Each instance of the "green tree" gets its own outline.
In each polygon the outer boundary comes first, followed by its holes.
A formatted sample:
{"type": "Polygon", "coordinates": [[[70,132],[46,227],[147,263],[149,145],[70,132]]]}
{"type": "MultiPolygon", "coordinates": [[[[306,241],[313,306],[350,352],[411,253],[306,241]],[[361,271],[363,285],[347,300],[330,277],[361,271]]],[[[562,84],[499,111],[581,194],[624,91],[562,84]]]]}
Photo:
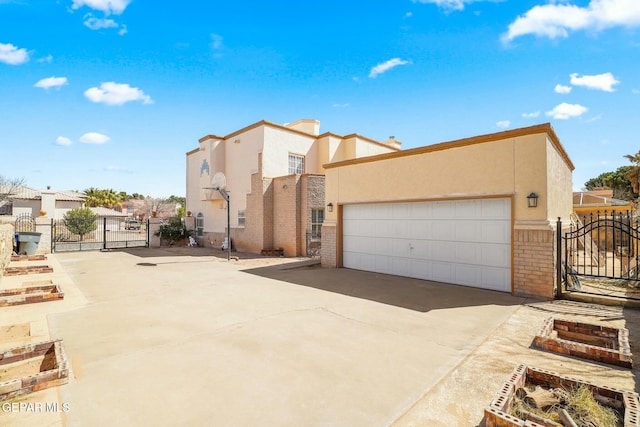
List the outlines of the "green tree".
{"type": "Polygon", "coordinates": [[[634,190],[632,184],[627,175],[632,166],[622,166],[615,171],[602,173],[598,177],[588,180],[585,184],[585,188],[588,190],[593,190],[605,188],[613,190],[613,197],[622,200],[631,200],[638,197],[638,192],[634,190]]]}
{"type": "Polygon", "coordinates": [[[86,205],[90,207],[99,207],[114,208],[122,205],[122,200],[119,194],[112,189],[99,189],[92,187],[85,190],[84,193],[87,196],[86,205]]]}
{"type": "Polygon", "coordinates": [[[629,168],[625,174],[625,176],[629,181],[637,197],[638,193],[640,193],[640,149],[636,154],[630,155],[625,155],[624,157],[634,164],[628,167],[629,168]]]}
{"type": "Polygon", "coordinates": [[[63,221],[65,225],[69,230],[71,232],[80,236],[80,240],[83,240],[84,235],[97,229],[97,216],[88,208],[77,208],[69,211],[63,216],[63,221]]]}
{"type": "Polygon", "coordinates": [[[154,235],[159,236],[163,239],[167,240],[170,245],[181,239],[187,238],[193,234],[193,230],[188,230],[182,220],[178,217],[171,217],[167,223],[160,225],[159,229],[154,235]]]}
{"type": "Polygon", "coordinates": [[[186,198],[173,195],[170,196],[170,197],[166,199],[166,202],[169,203],[180,204],[178,205],[185,206],[186,204],[186,198]]]}

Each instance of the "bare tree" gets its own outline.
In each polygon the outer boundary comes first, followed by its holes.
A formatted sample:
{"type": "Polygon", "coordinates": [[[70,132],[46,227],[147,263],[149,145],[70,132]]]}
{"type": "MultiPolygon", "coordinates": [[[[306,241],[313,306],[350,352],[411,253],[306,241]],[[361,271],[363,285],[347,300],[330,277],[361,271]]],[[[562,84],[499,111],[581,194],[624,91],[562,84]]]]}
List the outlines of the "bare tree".
{"type": "Polygon", "coordinates": [[[11,179],[0,174],[0,209],[6,204],[8,199],[12,196],[16,194],[18,188],[24,184],[25,180],[24,178],[17,178],[11,179]]]}
{"type": "Polygon", "coordinates": [[[166,212],[171,212],[171,204],[167,202],[167,198],[155,198],[148,196],[144,198],[144,210],[147,217],[151,217],[153,211],[158,214],[166,212]]]}

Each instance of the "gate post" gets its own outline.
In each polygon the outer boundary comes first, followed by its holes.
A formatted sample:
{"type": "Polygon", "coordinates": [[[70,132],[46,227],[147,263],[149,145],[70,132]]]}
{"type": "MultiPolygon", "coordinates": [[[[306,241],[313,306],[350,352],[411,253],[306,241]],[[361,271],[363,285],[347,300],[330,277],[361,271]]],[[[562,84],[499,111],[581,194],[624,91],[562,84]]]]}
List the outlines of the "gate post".
{"type": "Polygon", "coordinates": [[[562,275],[561,271],[562,267],[562,222],[560,217],[558,217],[556,227],[556,259],[557,257],[556,265],[556,299],[562,299],[562,275]]]}
{"type": "Polygon", "coordinates": [[[106,217],[107,216],[103,217],[103,250],[106,250],[107,248],[107,219],[106,217]]]}

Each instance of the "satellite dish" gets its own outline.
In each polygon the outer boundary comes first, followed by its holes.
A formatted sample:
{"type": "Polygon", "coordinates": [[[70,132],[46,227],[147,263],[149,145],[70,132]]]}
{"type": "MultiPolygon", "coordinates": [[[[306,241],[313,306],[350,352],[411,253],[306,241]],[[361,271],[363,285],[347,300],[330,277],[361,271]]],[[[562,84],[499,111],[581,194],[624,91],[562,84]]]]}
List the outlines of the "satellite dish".
{"type": "Polygon", "coordinates": [[[213,189],[220,190],[224,190],[226,186],[226,178],[223,172],[216,172],[212,178],[211,183],[213,189]]]}

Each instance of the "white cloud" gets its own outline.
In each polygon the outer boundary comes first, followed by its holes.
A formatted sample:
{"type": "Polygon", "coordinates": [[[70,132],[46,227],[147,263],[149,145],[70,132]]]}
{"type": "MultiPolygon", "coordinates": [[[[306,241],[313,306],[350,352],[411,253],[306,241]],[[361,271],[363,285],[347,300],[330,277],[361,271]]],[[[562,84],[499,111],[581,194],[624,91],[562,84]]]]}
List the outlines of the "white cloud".
{"type": "Polygon", "coordinates": [[[221,49],[223,46],[223,37],[217,34],[212,33],[211,35],[210,33],[211,40],[212,40],[210,44],[211,48],[215,50],[221,49]]]}
{"type": "Polygon", "coordinates": [[[636,0],[591,0],[585,8],[564,2],[557,2],[553,1],[548,4],[534,7],[518,18],[508,26],[508,30],[502,37],[503,42],[508,42],[520,36],[531,34],[542,37],[547,37],[552,39],[560,37],[568,37],[570,31],[588,30],[597,31],[617,26],[630,27],[640,26],[640,3],[636,0]]]}
{"type": "Polygon", "coordinates": [[[555,119],[559,119],[564,120],[574,117],[578,117],[585,113],[588,109],[582,105],[576,104],[561,103],[555,107],[550,111],[546,112],[546,115],[555,119]]]}
{"type": "Polygon", "coordinates": [[[118,32],[118,34],[122,36],[128,33],[128,29],[127,29],[126,25],[123,24],[118,32]]]}
{"type": "Polygon", "coordinates": [[[537,112],[523,113],[522,116],[524,118],[537,118],[540,114],[540,112],[539,111],[535,111],[537,112]]]}
{"type": "Polygon", "coordinates": [[[72,144],[71,138],[70,140],[69,138],[62,136],[58,136],[55,141],[56,145],[64,146],[68,146],[72,144]]]}
{"type": "Polygon", "coordinates": [[[562,84],[557,84],[554,89],[555,92],[561,94],[567,94],[571,92],[572,88],[573,87],[568,86],[560,85],[562,84]]]}
{"type": "Polygon", "coordinates": [[[97,30],[107,28],[116,28],[120,25],[111,19],[100,19],[90,16],[85,19],[84,25],[92,30],[97,30]]]}
{"type": "Polygon", "coordinates": [[[499,121],[495,124],[499,127],[502,128],[508,128],[511,124],[512,123],[508,120],[504,120],[503,121],[499,121]]]}
{"type": "Polygon", "coordinates": [[[393,58],[383,63],[379,64],[372,68],[369,74],[369,78],[375,78],[379,75],[384,73],[389,70],[397,66],[409,64],[409,61],[403,60],[399,58],[393,58]]]}
{"type": "MultiPolygon", "coordinates": [[[[481,1],[487,1],[485,0],[413,0],[413,2],[423,3],[427,3],[436,4],[437,6],[446,10],[463,10],[465,5],[471,3],[481,1]]],[[[491,1],[497,1],[495,0],[488,0],[491,1]]]]}
{"type": "Polygon", "coordinates": [[[80,138],[79,141],[86,144],[103,144],[109,141],[110,139],[108,136],[95,132],[84,133],[80,138]]]}
{"type": "Polygon", "coordinates": [[[413,16],[413,13],[411,12],[406,12],[405,15],[406,18],[409,18],[413,16]]]}
{"type": "Polygon", "coordinates": [[[640,94],[640,90],[638,89],[632,89],[632,94],[636,95],[640,94]]]}
{"type": "Polygon", "coordinates": [[[90,101],[97,103],[103,103],[109,105],[122,105],[127,102],[136,101],[141,101],[145,104],[149,104],[153,103],[152,99],[141,90],[140,89],[131,87],[127,84],[120,84],[113,82],[103,82],[98,89],[98,87],[93,87],[85,91],[84,94],[90,101]]]}
{"type": "Polygon", "coordinates": [[[331,107],[336,108],[346,108],[350,106],[350,104],[348,103],[339,104],[341,103],[335,103],[331,105],[333,106],[331,107]]]}
{"type": "Polygon", "coordinates": [[[570,81],[572,85],[579,86],[583,86],[589,89],[594,89],[609,92],[615,91],[613,86],[620,83],[610,72],[597,75],[585,75],[580,77],[577,73],[570,74],[570,81]]]}
{"type": "Polygon", "coordinates": [[[101,11],[108,15],[112,13],[118,15],[122,13],[127,7],[131,0],[73,0],[72,9],[78,9],[84,6],[86,6],[92,9],[101,11]]]}
{"type": "Polygon", "coordinates": [[[51,63],[53,60],[53,56],[50,54],[45,57],[38,59],[37,62],[42,63],[51,63]]]}
{"type": "Polygon", "coordinates": [[[60,87],[68,84],[68,81],[66,77],[55,77],[51,76],[53,77],[44,78],[38,81],[34,86],[39,88],[48,89],[54,87],[60,88],[60,87]]]}
{"type": "Polygon", "coordinates": [[[0,61],[10,65],[18,65],[27,62],[29,59],[29,55],[26,49],[17,47],[11,44],[0,43],[0,61]]]}

